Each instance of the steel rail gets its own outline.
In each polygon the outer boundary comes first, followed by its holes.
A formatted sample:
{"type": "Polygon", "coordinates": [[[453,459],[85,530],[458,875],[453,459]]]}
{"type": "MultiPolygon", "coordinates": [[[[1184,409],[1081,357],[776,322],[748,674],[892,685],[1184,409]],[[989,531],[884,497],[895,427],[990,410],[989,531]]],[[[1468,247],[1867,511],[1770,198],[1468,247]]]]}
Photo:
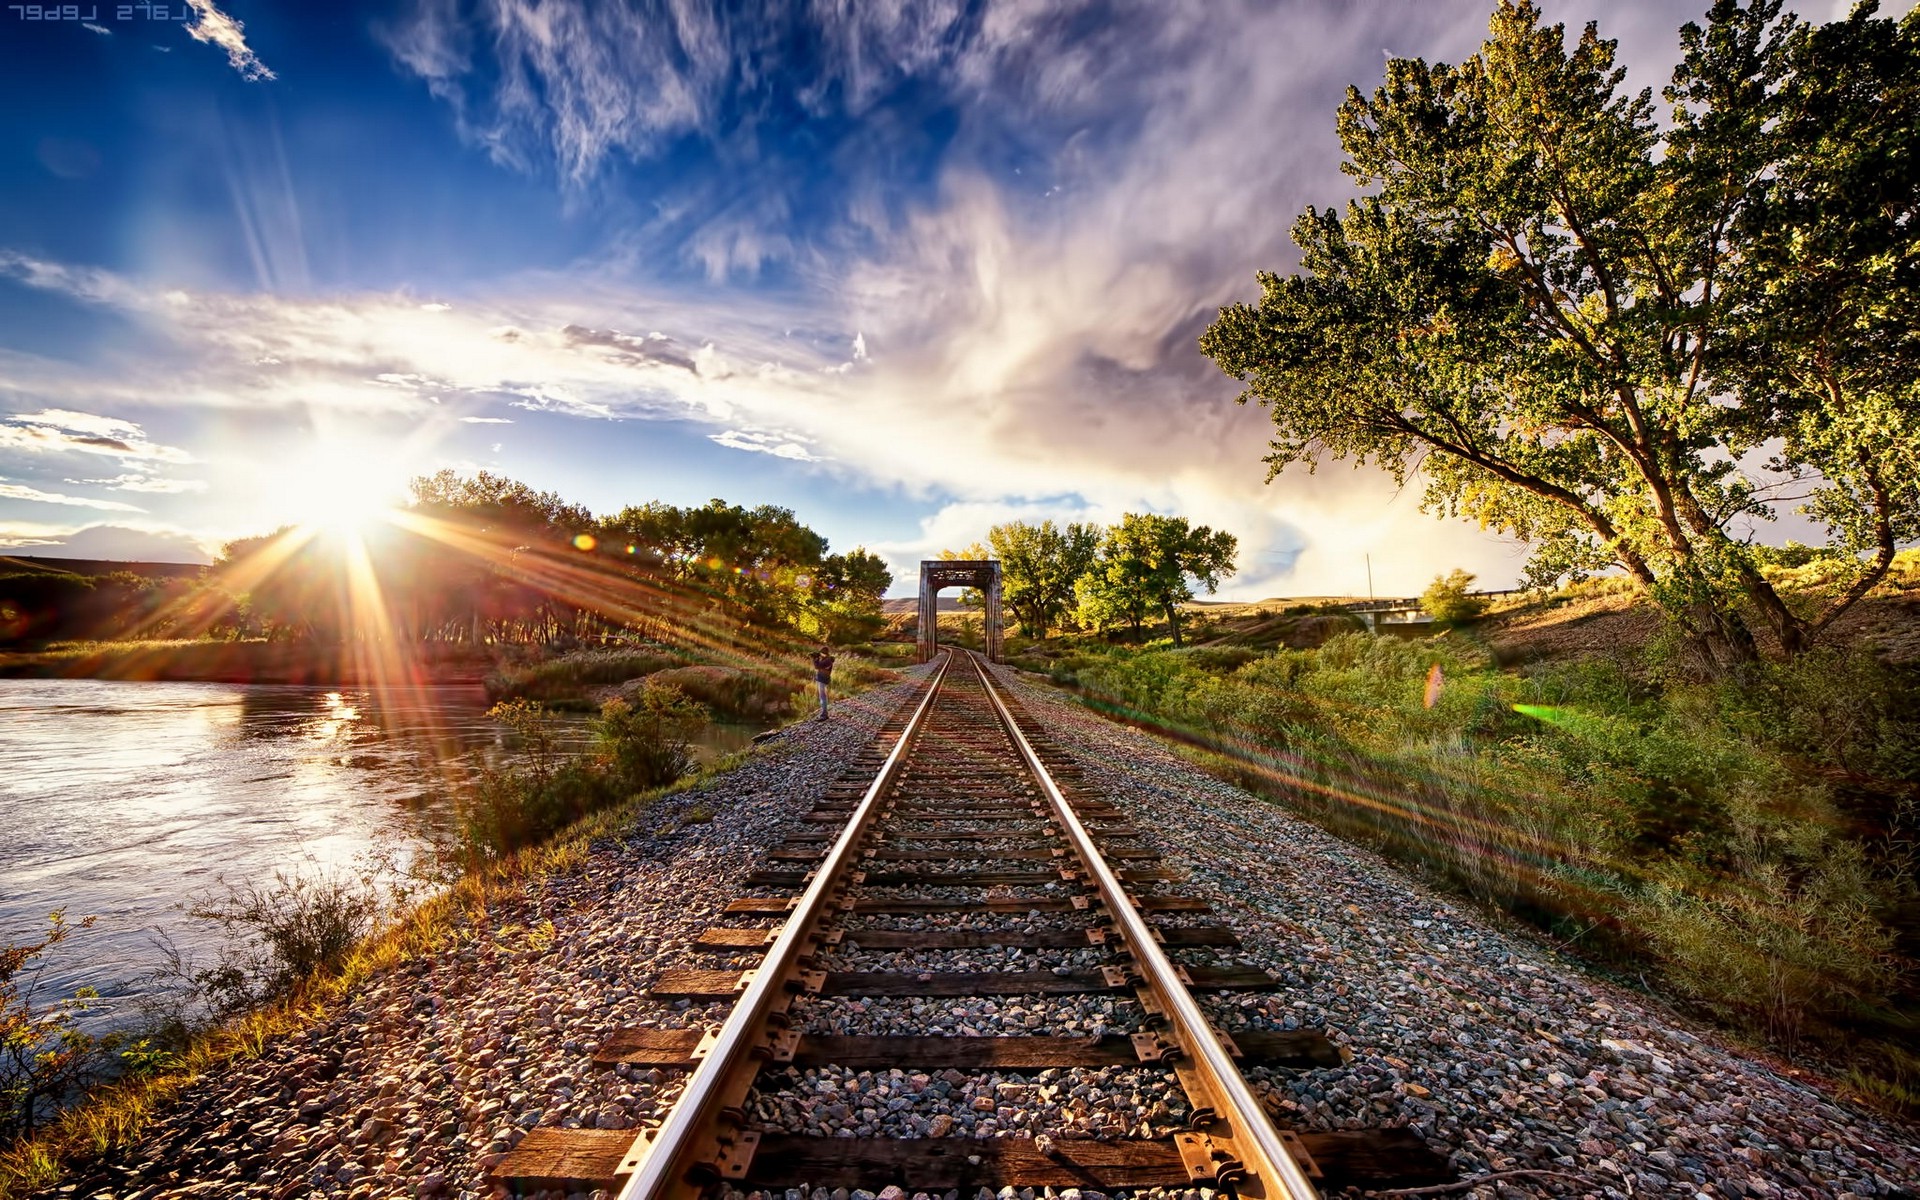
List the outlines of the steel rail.
{"type": "Polygon", "coordinates": [[[697,1142],[713,1132],[708,1122],[717,1115],[709,1112],[736,1069],[767,1040],[766,1018],[801,956],[800,946],[819,935],[817,926],[844,869],[857,860],[858,845],[879,801],[897,775],[953,661],[950,651],[930,682],[926,694],[832,848],[822,861],[765,959],[729,1015],[664,1123],[644,1136],[645,1155],[618,1195],[618,1200],[667,1200],[670,1196],[697,1195],[703,1189],[686,1179],[695,1162],[685,1161],[697,1142]]]}
{"type": "Polygon", "coordinates": [[[1257,1179],[1267,1200],[1319,1200],[1320,1195],[1291,1153],[1180,976],[1069,803],[1019,727],[983,665],[972,659],[996,712],[1024,760],[1044,790],[1056,816],[1114,918],[1149,986],[1163,999],[1167,1017],[1182,1048],[1230,1124],[1243,1169],[1257,1179]]]}

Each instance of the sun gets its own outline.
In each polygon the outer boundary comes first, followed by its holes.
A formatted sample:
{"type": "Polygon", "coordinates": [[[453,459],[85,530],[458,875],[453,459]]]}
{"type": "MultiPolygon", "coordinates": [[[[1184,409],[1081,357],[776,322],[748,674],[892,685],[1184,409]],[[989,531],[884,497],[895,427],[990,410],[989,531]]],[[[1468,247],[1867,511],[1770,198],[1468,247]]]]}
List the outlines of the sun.
{"type": "Polygon", "coordinates": [[[326,440],[293,457],[282,470],[274,472],[268,484],[273,504],[287,522],[321,532],[360,534],[384,522],[403,498],[406,474],[377,446],[326,440]]]}

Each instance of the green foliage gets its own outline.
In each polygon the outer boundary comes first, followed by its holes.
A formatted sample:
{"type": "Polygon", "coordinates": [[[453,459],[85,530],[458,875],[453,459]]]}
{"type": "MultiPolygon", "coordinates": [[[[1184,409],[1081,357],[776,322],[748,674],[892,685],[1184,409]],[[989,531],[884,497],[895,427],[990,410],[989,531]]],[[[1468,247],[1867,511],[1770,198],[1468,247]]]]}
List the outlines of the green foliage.
{"type": "Polygon", "coordinates": [[[1919,1010],[1910,964],[1898,955],[1901,916],[1918,900],[1905,847],[1916,843],[1915,796],[1920,794],[1920,678],[1879,664],[1868,652],[1820,651],[1705,684],[1645,671],[1638,663],[1597,657],[1521,675],[1497,672],[1470,648],[1346,634],[1315,648],[1230,657],[1207,651],[1088,649],[1054,660],[1055,675],[1093,704],[1175,730],[1228,756],[1235,778],[1269,793],[1333,830],[1435,873],[1468,895],[1516,914],[1611,960],[1657,974],[1672,991],[1788,1048],[1810,1037],[1830,1046],[1860,1035],[1911,1040],[1899,1012],[1919,1010]]]}
{"type": "Polygon", "coordinates": [[[0,1144],[31,1133],[38,1119],[103,1070],[117,1046],[116,1038],[97,1038],[79,1029],[76,1023],[96,997],[90,989],[82,989],[70,997],[43,1002],[37,994],[47,963],[46,953],[63,943],[74,930],[88,928],[96,919],[90,916],[71,926],[60,909],[49,914],[47,934],[37,942],[0,946],[0,1144]]]}
{"type": "Polygon", "coordinates": [[[515,733],[519,757],[511,765],[482,767],[458,799],[459,822],[452,854],[467,865],[495,860],[541,842],[581,818],[640,793],[666,786],[685,776],[693,765],[690,741],[708,720],[697,702],[676,682],[691,678],[683,673],[712,668],[686,668],[655,673],[633,700],[608,700],[593,723],[594,747],[591,753],[569,755],[560,748],[554,716],[540,703],[517,699],[495,705],[488,713],[515,733]]]}
{"type": "Polygon", "coordinates": [[[1379,464],[1404,483],[1419,465],[1429,510],[1465,516],[1536,543],[1535,582],[1616,563],[1648,587],[1715,669],[1755,659],[1747,612],[1766,622],[1788,653],[1797,653],[1884,575],[1896,545],[1920,534],[1920,427],[1914,418],[1920,170],[1910,137],[1920,120],[1920,19],[1875,20],[1869,4],[1844,23],[1814,29],[1780,15],[1777,0],[1714,3],[1706,29],[1687,26],[1663,121],[1649,92],[1626,94],[1612,44],[1590,26],[1573,44],[1528,1],[1501,0],[1479,54],[1456,66],[1395,58],[1372,97],[1351,88],[1337,118],[1348,173],[1369,193],[1340,212],[1309,209],[1294,226],[1303,269],[1291,278],[1262,273],[1260,303],[1224,308],[1200,345],[1274,420],[1270,470],[1332,458],[1379,464]],[[1805,616],[1780,600],[1734,523],[1772,516],[1762,478],[1743,473],[1742,456],[1776,446],[1775,471],[1819,479],[1809,512],[1828,527],[1835,555],[1853,568],[1819,611],[1805,616]]]}
{"type": "Polygon", "coordinates": [[[660,672],[649,679],[649,687],[666,686],[675,688],[716,715],[735,720],[751,721],[768,719],[786,711],[793,695],[799,690],[796,680],[773,669],[757,670],[736,667],[686,666],[660,672]]]}
{"type": "Polygon", "coordinates": [[[1062,530],[1048,520],[1039,523],[1013,522],[992,526],[988,538],[993,554],[1002,564],[1002,600],[1025,636],[1044,637],[1050,628],[1059,626],[1076,604],[1076,582],[1093,568],[1104,532],[1097,524],[1068,523],[1062,530]]]}
{"type": "Polygon", "coordinates": [[[1441,626],[1458,625],[1480,616],[1485,611],[1485,599],[1471,594],[1475,575],[1457,568],[1448,574],[1436,576],[1420,597],[1421,607],[1441,626]]]}
{"type": "Polygon", "coordinates": [[[1082,623],[1099,630],[1125,621],[1139,639],[1146,616],[1157,609],[1167,617],[1174,647],[1181,645],[1178,605],[1193,597],[1192,581],[1212,594],[1221,579],[1233,575],[1237,540],[1232,534],[1205,526],[1193,527],[1184,517],[1125,513],[1120,524],[1107,531],[1097,561],[1077,585],[1082,623]]]}
{"type": "MultiPolygon", "coordinates": [[[[801,574],[819,574],[828,546],[827,540],[799,522],[791,510],[767,504],[750,509],[716,498],[703,507],[680,508],[658,502],[629,507],[603,524],[607,536],[648,547],[677,579],[702,586],[739,604],[766,625],[790,622],[798,615],[803,593],[797,582],[801,574]]],[[[843,562],[827,569],[828,574],[859,573],[865,565],[843,562]]]]}
{"type": "Polygon", "coordinates": [[[606,702],[595,724],[594,736],[612,787],[624,795],[666,786],[685,776],[693,767],[691,740],[707,723],[706,712],[679,687],[655,679],[642,690],[635,704],[616,699],[606,702]]]}

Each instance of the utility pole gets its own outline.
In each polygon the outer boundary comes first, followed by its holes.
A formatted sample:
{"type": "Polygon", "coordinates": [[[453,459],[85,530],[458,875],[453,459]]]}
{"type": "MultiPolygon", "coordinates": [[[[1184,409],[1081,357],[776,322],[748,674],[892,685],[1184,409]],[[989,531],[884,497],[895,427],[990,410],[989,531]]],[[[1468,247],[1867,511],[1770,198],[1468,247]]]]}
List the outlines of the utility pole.
{"type": "Polygon", "coordinates": [[[1369,603],[1375,600],[1373,580],[1371,573],[1370,553],[1365,555],[1369,594],[1369,603]]]}

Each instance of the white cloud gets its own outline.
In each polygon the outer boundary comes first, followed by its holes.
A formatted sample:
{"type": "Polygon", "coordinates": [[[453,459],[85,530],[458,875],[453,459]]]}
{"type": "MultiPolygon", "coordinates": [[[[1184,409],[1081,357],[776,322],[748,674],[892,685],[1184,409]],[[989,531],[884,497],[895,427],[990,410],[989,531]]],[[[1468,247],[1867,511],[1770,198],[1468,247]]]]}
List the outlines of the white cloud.
{"type": "Polygon", "coordinates": [[[479,417],[470,416],[460,418],[461,423],[474,424],[510,424],[514,423],[511,419],[495,417],[479,417]]]}
{"type": "Polygon", "coordinates": [[[82,27],[97,34],[105,36],[112,36],[112,31],[108,28],[92,22],[82,22],[82,27]]]}
{"type": "Polygon", "coordinates": [[[205,480],[188,480],[166,479],[135,473],[129,473],[110,478],[98,479],[66,479],[68,483],[85,486],[99,486],[122,491],[157,494],[179,494],[206,491],[209,485],[205,480]]]}
{"type": "Polygon", "coordinates": [[[112,511],[141,512],[145,510],[127,503],[48,492],[28,485],[9,483],[0,478],[0,500],[12,500],[90,508],[112,511]]]}
{"type": "MultiPolygon", "coordinates": [[[[151,462],[183,463],[193,461],[187,451],[146,441],[141,425],[125,420],[62,409],[44,409],[40,412],[16,414],[0,419],[0,450],[17,450],[31,452],[84,453],[151,462]]],[[[6,390],[6,380],[0,377],[0,393],[6,390]]]]}
{"type": "Polygon", "coordinates": [[[211,0],[186,0],[198,19],[185,27],[188,34],[198,41],[216,46],[226,52],[230,65],[249,81],[273,80],[277,77],[245,42],[243,24],[219,10],[211,0]]]}
{"type": "Polygon", "coordinates": [[[759,430],[730,429],[708,435],[710,440],[732,449],[768,454],[777,457],[806,462],[819,462],[818,457],[810,453],[802,443],[789,435],[759,430]]]}
{"type": "Polygon", "coordinates": [[[141,521],[63,525],[0,519],[0,547],[53,557],[93,559],[111,561],[147,561],[208,563],[217,555],[220,546],[186,531],[160,523],[141,521]]]}

